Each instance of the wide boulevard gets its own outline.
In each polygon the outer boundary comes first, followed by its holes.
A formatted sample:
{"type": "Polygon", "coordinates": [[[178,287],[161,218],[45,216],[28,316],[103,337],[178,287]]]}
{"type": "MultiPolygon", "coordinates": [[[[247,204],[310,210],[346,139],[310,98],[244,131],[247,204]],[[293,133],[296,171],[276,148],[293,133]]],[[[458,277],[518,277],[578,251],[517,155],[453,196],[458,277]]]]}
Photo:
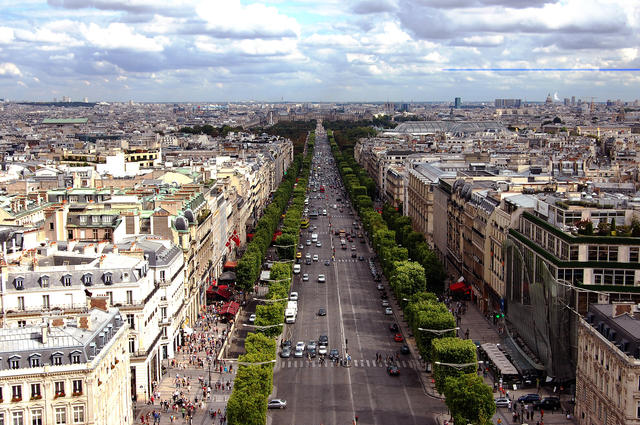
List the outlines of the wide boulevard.
{"type": "MultiPolygon", "coordinates": [[[[320,126],[316,133],[316,145],[311,176],[312,188],[309,192],[309,211],[320,211],[318,218],[310,220],[310,229],[317,234],[322,247],[306,244],[312,233],[303,228],[301,235],[302,253],[301,273],[295,275],[292,290],[299,293],[297,322],[285,326],[284,338],[291,340],[293,346],[299,341],[318,340],[320,335],[328,335],[328,349],[337,349],[342,357],[351,356],[350,366],[343,366],[328,360],[322,365],[317,358],[308,360],[306,350],[303,358],[278,358],[275,367],[273,396],[287,401],[287,409],[269,411],[270,424],[313,425],[327,425],[352,424],[356,416],[359,424],[435,424],[435,414],[442,412],[443,403],[426,395],[419,377],[420,364],[416,353],[398,355],[399,376],[390,376],[384,364],[376,363],[376,354],[395,356],[403,344],[395,341],[388,326],[402,318],[401,311],[395,311],[387,316],[370,270],[369,259],[375,255],[367,243],[361,243],[357,237],[347,244],[347,249],[341,249],[340,237],[333,234],[337,228],[358,233],[363,229],[354,229],[354,223],[361,224],[345,198],[324,130],[320,126]],[[318,259],[309,265],[305,264],[305,254],[318,255],[318,259]],[[325,192],[313,191],[313,185],[324,186],[325,192]],[[326,275],[326,283],[318,282],[318,274],[326,275]],[[320,308],[326,309],[326,316],[317,315],[320,308]],[[352,258],[352,248],[355,244],[357,258],[352,258]],[[301,279],[306,272],[310,278],[307,282],[301,279]],[[335,259],[331,258],[335,248],[335,259]]],[[[383,282],[387,292],[391,296],[387,283],[383,282]]]]}

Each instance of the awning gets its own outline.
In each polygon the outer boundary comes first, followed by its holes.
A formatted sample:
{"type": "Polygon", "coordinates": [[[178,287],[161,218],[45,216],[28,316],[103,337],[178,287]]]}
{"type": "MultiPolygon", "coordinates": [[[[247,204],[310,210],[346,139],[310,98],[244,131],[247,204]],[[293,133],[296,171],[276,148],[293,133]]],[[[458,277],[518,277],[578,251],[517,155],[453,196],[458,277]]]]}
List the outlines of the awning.
{"type": "Polygon", "coordinates": [[[236,261],[226,261],[224,265],[225,270],[226,269],[229,268],[236,268],[238,266],[238,262],[236,261]]]}
{"type": "Polygon", "coordinates": [[[225,303],[218,312],[221,315],[230,315],[235,316],[235,315],[238,311],[240,307],[240,304],[236,302],[230,301],[232,302],[225,303]]]}
{"type": "Polygon", "coordinates": [[[519,375],[517,370],[505,355],[498,347],[496,344],[490,343],[486,343],[481,345],[481,347],[487,355],[489,359],[498,369],[502,375],[519,375]]]}
{"type": "Polygon", "coordinates": [[[218,282],[220,282],[220,283],[224,281],[226,282],[231,281],[235,281],[236,279],[236,273],[231,271],[229,271],[222,273],[218,278],[218,282]]]}
{"type": "Polygon", "coordinates": [[[457,282],[451,285],[450,284],[449,290],[452,292],[465,291],[469,290],[469,286],[464,282],[457,282]]]}
{"type": "Polygon", "coordinates": [[[222,287],[216,287],[210,286],[208,290],[207,291],[207,295],[210,296],[219,296],[225,299],[229,299],[230,298],[232,294],[230,290],[226,286],[222,287]]]}

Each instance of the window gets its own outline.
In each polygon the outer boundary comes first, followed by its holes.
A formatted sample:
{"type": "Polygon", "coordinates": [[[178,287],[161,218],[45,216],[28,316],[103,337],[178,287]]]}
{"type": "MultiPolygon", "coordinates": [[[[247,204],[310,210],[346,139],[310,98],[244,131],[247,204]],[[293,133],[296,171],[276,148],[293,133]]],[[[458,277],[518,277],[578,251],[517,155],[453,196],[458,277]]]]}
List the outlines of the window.
{"type": "Polygon", "coordinates": [[[65,425],[67,424],[66,415],[66,408],[64,407],[58,407],[56,408],[55,409],[55,424],[58,425],[65,425]]]}
{"type": "Polygon", "coordinates": [[[104,239],[109,240],[111,239],[111,233],[110,229],[105,229],[104,234],[104,239]]]}
{"type": "Polygon", "coordinates": [[[0,413],[0,425],[5,425],[5,420],[4,413],[0,413]]]}
{"type": "Polygon", "coordinates": [[[17,299],[17,306],[18,310],[25,310],[25,303],[24,296],[18,296],[17,299]]]}
{"type": "Polygon", "coordinates": [[[161,281],[165,281],[165,271],[163,270],[164,271],[160,271],[160,279],[161,281]]]}
{"type": "Polygon", "coordinates": [[[135,351],[135,339],[131,338],[133,339],[129,339],[129,351],[130,353],[134,353],[135,351]]]}
{"type": "Polygon", "coordinates": [[[133,304],[133,291],[131,290],[127,290],[126,293],[126,303],[129,304],[133,304]]]}
{"type": "Polygon", "coordinates": [[[130,329],[135,330],[135,318],[134,314],[127,314],[126,317],[127,317],[127,321],[130,327],[130,329]]]}
{"type": "Polygon", "coordinates": [[[20,277],[19,277],[15,279],[15,286],[16,290],[23,290],[24,288],[24,278],[20,277]]]}
{"type": "Polygon", "coordinates": [[[638,262],[640,258],[640,248],[638,247],[630,247],[629,250],[629,262],[638,262]]]}
{"type": "Polygon", "coordinates": [[[40,398],[41,396],[41,385],[38,383],[34,383],[32,384],[31,385],[31,398],[40,398]]]}
{"type": "Polygon", "coordinates": [[[12,412],[12,425],[24,425],[24,413],[21,411],[16,411],[12,412]]]}
{"type": "Polygon", "coordinates": [[[40,365],[40,357],[38,356],[32,356],[31,358],[30,356],[29,362],[31,367],[39,367],[40,365]]]}
{"type": "Polygon", "coordinates": [[[43,304],[43,309],[48,309],[50,308],[50,304],[49,295],[44,295],[42,296],[43,304]]]}
{"type": "Polygon", "coordinates": [[[103,275],[104,283],[108,285],[112,284],[112,273],[106,273],[103,275]]]}
{"type": "Polygon", "coordinates": [[[31,424],[34,425],[43,425],[43,413],[41,409],[34,409],[32,410],[31,411],[31,424]]]}
{"type": "Polygon", "coordinates": [[[81,362],[81,355],[78,353],[72,353],[71,356],[71,363],[74,364],[80,364],[81,362]]]}
{"type": "Polygon", "coordinates": [[[53,365],[62,365],[62,356],[60,355],[55,355],[53,356],[52,357],[52,361],[53,365]]]}
{"type": "Polygon", "coordinates": [[[73,240],[74,238],[73,230],[68,230],[68,238],[69,240],[73,240]]]}
{"type": "Polygon", "coordinates": [[[44,275],[43,277],[42,275],[40,279],[41,287],[46,288],[50,287],[49,286],[49,276],[44,275]]]}
{"type": "Polygon", "coordinates": [[[50,230],[54,230],[54,222],[50,222],[49,225],[50,230]]]}
{"type": "Polygon", "coordinates": [[[87,216],[80,216],[79,218],[79,222],[82,224],[86,224],[87,222],[87,216]]]}
{"type": "Polygon", "coordinates": [[[98,240],[98,229],[92,229],[92,239],[94,240],[98,240]]]}
{"type": "Polygon", "coordinates": [[[12,388],[12,400],[21,400],[22,398],[22,386],[20,385],[14,385],[10,388],[12,388]]]}
{"type": "Polygon", "coordinates": [[[92,284],[92,274],[90,273],[86,273],[83,277],[83,283],[87,286],[93,285],[92,284]]]}
{"type": "Polygon", "coordinates": [[[67,274],[62,277],[62,280],[63,286],[71,286],[71,275],[67,274]]]}
{"type": "Polygon", "coordinates": [[[60,395],[64,396],[65,393],[64,388],[64,381],[57,381],[55,382],[54,383],[54,390],[56,395],[60,395]]]}
{"type": "Polygon", "coordinates": [[[85,421],[85,411],[84,406],[80,405],[81,406],[73,406],[73,423],[76,424],[84,423],[85,421]]]}
{"type": "Polygon", "coordinates": [[[82,388],[82,380],[73,380],[72,382],[73,394],[75,395],[82,394],[83,389],[82,388]]]}
{"type": "Polygon", "coordinates": [[[26,327],[26,320],[19,320],[17,321],[18,327],[18,328],[22,328],[26,327]]]}
{"type": "Polygon", "coordinates": [[[20,367],[20,361],[19,357],[14,357],[9,359],[9,363],[10,369],[19,369],[20,367]]]}
{"type": "Polygon", "coordinates": [[[91,217],[91,223],[94,224],[99,224],[100,222],[100,216],[96,215],[95,215],[91,217]]]}

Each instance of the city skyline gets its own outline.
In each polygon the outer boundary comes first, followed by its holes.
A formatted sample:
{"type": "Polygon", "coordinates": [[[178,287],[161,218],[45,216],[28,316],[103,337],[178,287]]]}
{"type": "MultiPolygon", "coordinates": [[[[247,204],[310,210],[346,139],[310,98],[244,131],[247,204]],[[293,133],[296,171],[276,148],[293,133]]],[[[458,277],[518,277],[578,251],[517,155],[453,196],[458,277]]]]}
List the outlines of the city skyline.
{"type": "Polygon", "coordinates": [[[451,101],[458,96],[464,101],[490,101],[495,98],[521,98],[528,101],[543,101],[549,92],[559,99],[573,96],[600,102],[610,99],[635,100],[633,89],[640,81],[640,61],[637,48],[640,7],[632,1],[616,0],[605,6],[596,1],[427,0],[325,1],[308,0],[267,2],[234,0],[215,2],[181,0],[169,2],[91,0],[52,0],[19,2],[0,1],[3,22],[0,26],[0,99],[46,101],[66,97],[78,101],[201,102],[206,101],[385,101],[451,101]]]}

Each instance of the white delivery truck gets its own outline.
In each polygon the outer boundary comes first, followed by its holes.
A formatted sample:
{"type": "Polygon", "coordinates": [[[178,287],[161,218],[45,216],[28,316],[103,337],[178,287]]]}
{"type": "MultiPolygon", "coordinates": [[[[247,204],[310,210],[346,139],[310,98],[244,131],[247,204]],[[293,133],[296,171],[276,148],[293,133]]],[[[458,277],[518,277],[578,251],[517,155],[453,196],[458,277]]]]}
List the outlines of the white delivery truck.
{"type": "Polygon", "coordinates": [[[286,310],[294,310],[297,314],[297,309],[298,309],[297,305],[297,301],[288,301],[287,305],[286,310]]]}
{"type": "Polygon", "coordinates": [[[293,309],[286,309],[285,312],[285,323],[290,324],[295,322],[297,314],[297,311],[293,309]]]}

